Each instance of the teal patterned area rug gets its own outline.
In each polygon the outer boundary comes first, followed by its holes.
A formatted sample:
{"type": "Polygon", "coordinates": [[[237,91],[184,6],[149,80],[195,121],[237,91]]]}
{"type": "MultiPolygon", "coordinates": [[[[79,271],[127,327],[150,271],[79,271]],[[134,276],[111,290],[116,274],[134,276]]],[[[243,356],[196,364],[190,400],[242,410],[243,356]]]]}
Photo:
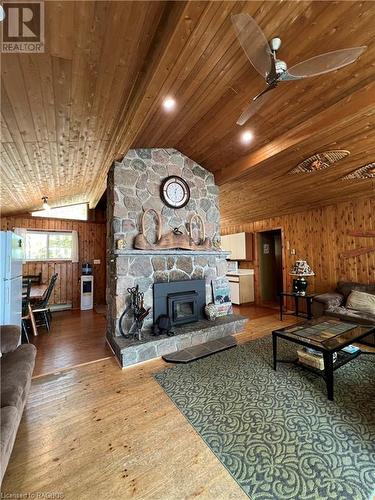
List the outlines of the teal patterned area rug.
{"type": "MultiPolygon", "coordinates": [[[[197,361],[187,365],[178,365],[155,375],[157,381],[246,493],[252,500],[295,499],[302,500],[331,499],[370,500],[374,494],[375,484],[375,356],[363,355],[335,371],[335,402],[327,401],[324,379],[294,364],[279,364],[277,373],[271,368],[272,349],[269,337],[197,361]]],[[[292,344],[279,340],[279,358],[290,359],[293,349],[292,344]]]]}

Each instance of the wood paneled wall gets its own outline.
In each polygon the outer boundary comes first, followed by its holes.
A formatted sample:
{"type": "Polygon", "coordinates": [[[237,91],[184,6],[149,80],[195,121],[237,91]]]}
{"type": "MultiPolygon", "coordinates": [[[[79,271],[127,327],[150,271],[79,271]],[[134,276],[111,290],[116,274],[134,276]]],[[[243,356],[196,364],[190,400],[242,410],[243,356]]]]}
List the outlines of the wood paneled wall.
{"type": "MultiPolygon", "coordinates": [[[[344,251],[368,247],[375,248],[375,237],[355,237],[348,234],[349,230],[375,230],[375,197],[371,197],[319,208],[284,216],[275,217],[246,224],[226,225],[222,228],[222,234],[227,234],[244,231],[255,232],[281,228],[283,236],[283,267],[284,287],[290,288],[292,280],[288,273],[293,263],[298,259],[306,259],[316,274],[309,279],[309,286],[312,291],[323,292],[334,289],[338,280],[356,281],[366,283],[375,281],[375,250],[357,257],[344,258],[340,256],[344,251]],[[295,255],[291,254],[292,248],[296,251],[295,255]]],[[[255,238],[255,256],[252,262],[242,262],[240,268],[255,268],[256,301],[260,303],[259,280],[259,262],[257,244],[257,238],[255,238]]]]}
{"type": "Polygon", "coordinates": [[[106,224],[102,222],[88,222],[46,218],[35,218],[28,216],[14,216],[12,217],[2,217],[1,222],[1,230],[11,230],[15,227],[30,229],[57,230],[74,230],[78,231],[79,247],[79,256],[80,262],[76,263],[69,261],[31,262],[24,263],[24,274],[37,274],[42,271],[42,281],[47,284],[52,274],[57,272],[59,275],[51,302],[57,304],[71,302],[74,309],[80,307],[80,285],[81,263],[88,261],[92,263],[94,259],[100,259],[100,264],[93,265],[94,283],[94,303],[99,304],[105,303],[106,238],[106,224]]]}

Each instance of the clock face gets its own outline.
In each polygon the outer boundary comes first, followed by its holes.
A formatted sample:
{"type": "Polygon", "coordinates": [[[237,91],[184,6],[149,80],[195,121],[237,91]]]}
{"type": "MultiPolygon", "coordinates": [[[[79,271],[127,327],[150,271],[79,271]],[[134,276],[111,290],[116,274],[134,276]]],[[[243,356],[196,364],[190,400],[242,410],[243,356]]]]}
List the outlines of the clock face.
{"type": "Polygon", "coordinates": [[[185,180],[177,176],[172,176],[165,178],[161,186],[161,197],[166,205],[172,208],[181,208],[185,206],[188,202],[190,198],[190,190],[188,185],[185,180]]]}

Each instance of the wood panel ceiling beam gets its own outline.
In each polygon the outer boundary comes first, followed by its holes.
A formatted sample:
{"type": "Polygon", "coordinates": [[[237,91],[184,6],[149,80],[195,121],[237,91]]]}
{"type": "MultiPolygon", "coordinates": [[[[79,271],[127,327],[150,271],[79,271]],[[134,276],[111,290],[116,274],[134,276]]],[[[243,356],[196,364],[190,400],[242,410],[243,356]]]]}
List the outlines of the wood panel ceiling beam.
{"type": "Polygon", "coordinates": [[[260,166],[263,162],[268,161],[282,152],[294,147],[310,138],[312,134],[322,137],[331,131],[337,128],[338,124],[344,123],[359,114],[363,114],[374,109],[375,81],[372,82],[349,96],[341,100],[285,133],[261,148],[216,173],[215,178],[216,182],[221,185],[238,178],[249,172],[250,170],[260,166]]]}

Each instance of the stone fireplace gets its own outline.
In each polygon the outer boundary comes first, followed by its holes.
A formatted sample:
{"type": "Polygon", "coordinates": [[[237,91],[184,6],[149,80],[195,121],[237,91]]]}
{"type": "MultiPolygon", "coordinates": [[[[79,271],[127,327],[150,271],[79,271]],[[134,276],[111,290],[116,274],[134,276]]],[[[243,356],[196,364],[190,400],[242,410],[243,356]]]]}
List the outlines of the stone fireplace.
{"type": "MultiPolygon", "coordinates": [[[[226,334],[225,328],[216,328],[214,323],[204,324],[203,315],[204,305],[212,301],[212,280],[225,276],[227,268],[226,263],[227,253],[217,249],[207,250],[138,250],[134,248],[134,240],[140,229],[142,215],[147,208],[152,208],[161,214],[163,225],[161,229],[163,234],[176,228],[183,232],[187,232],[187,225],[193,215],[198,214],[205,224],[206,237],[211,240],[220,237],[220,215],[218,201],[218,190],[212,174],[193,161],[174,149],[138,149],[129,151],[121,162],[115,162],[108,175],[107,190],[108,213],[107,246],[107,339],[122,365],[125,366],[158,356],[226,334]],[[144,294],[144,306],[152,308],[144,322],[142,342],[123,338],[119,329],[119,320],[127,304],[128,296],[127,290],[137,285],[144,294]],[[163,204],[160,195],[161,182],[169,175],[178,175],[186,181],[190,188],[190,200],[183,208],[173,209],[163,204]],[[159,311],[154,309],[161,307],[160,293],[155,300],[155,290],[165,292],[173,282],[172,289],[163,300],[163,310],[171,314],[179,334],[174,338],[162,339],[151,336],[152,325],[159,311]],[[117,240],[122,240],[122,248],[118,248],[117,240]],[[189,291],[191,300],[185,300],[189,291]],[[203,328],[205,335],[199,335],[203,328]],[[192,321],[194,315],[199,316],[192,321]],[[210,328],[212,336],[208,335],[210,328]]],[[[229,334],[243,326],[243,320],[232,318],[222,318],[218,324],[228,324],[229,334]]],[[[147,236],[148,241],[154,241],[156,230],[151,216],[147,236]]],[[[133,319],[125,317],[121,325],[126,330],[131,324],[133,319]]]]}

